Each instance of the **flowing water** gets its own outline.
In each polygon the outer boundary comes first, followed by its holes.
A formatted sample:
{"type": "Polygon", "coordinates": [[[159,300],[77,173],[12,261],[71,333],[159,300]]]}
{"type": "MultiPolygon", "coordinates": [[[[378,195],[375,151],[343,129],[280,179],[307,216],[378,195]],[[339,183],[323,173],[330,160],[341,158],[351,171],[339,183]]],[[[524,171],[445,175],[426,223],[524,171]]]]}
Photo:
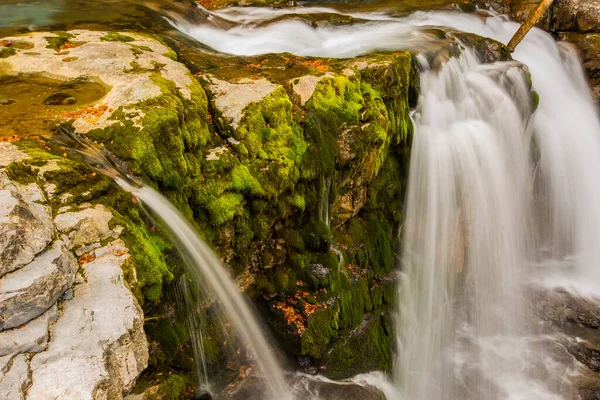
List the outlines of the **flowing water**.
{"type": "Polygon", "coordinates": [[[272,11],[265,9],[244,10],[235,8],[211,14],[206,23],[171,22],[176,28],[218,51],[238,55],[254,55],[272,52],[289,52],[303,56],[350,57],[378,50],[410,49],[422,53],[421,97],[414,115],[415,128],[404,226],[397,328],[398,345],[395,372],[396,389],[378,383],[391,397],[409,400],[442,399],[560,399],[571,395],[567,378],[573,365],[556,362],[548,348],[549,339],[531,324],[532,316],[526,302],[527,283],[540,281],[539,268],[548,285],[558,284],[589,294],[598,280],[600,256],[600,188],[595,180],[600,172],[600,123],[578,60],[569,46],[557,45],[549,35],[535,28],[512,56],[519,61],[483,65],[468,48],[436,69],[428,68],[426,53],[431,40],[426,31],[429,26],[453,28],[507,42],[519,26],[499,16],[468,15],[454,12],[418,12],[407,17],[395,17],[386,13],[363,13],[350,15],[363,21],[352,25],[315,27],[295,18],[281,18],[298,13],[341,13],[323,8],[272,11]],[[530,86],[528,70],[540,99],[537,111],[530,86]],[[216,19],[230,23],[226,30],[213,23],[216,19]]]}
{"type": "Polygon", "coordinates": [[[233,281],[227,274],[222,265],[213,252],[177,209],[163,196],[152,188],[145,186],[134,186],[124,180],[117,178],[117,183],[142,201],[155,217],[159,219],[181,255],[186,259],[188,270],[196,281],[202,281],[212,288],[212,293],[218,296],[220,303],[237,330],[245,341],[251,344],[255,354],[257,364],[263,374],[269,392],[266,397],[279,400],[291,399],[290,391],[285,381],[282,370],[267,341],[256,316],[233,281]]]}

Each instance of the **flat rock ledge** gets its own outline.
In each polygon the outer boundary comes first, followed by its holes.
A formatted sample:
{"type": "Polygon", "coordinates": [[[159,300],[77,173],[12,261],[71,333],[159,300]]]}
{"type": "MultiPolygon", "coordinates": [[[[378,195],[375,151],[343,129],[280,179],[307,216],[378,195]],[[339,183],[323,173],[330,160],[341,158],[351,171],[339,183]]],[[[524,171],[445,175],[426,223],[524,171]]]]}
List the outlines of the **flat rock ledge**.
{"type": "Polygon", "coordinates": [[[121,268],[130,256],[120,236],[121,227],[108,227],[113,214],[103,205],[79,204],[53,211],[51,207],[52,193],[44,190],[44,175],[51,167],[41,168],[36,182],[25,184],[11,181],[3,167],[29,157],[13,144],[2,142],[0,146],[0,160],[6,153],[11,159],[0,161],[0,276],[0,398],[8,400],[43,399],[79,400],[94,399],[120,399],[127,394],[148,362],[148,346],[143,327],[143,313],[126,282],[121,268]]]}

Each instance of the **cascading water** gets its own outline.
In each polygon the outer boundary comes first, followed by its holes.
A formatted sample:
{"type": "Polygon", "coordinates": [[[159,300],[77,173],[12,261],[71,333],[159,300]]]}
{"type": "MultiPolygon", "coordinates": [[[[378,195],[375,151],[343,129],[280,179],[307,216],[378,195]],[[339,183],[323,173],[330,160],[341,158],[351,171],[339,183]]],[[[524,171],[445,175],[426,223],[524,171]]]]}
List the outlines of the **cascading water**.
{"type": "Polygon", "coordinates": [[[178,306],[184,309],[182,313],[188,329],[190,333],[190,342],[192,349],[196,369],[196,373],[198,381],[197,391],[211,393],[211,386],[208,379],[209,375],[207,366],[202,327],[204,321],[199,318],[196,311],[196,305],[191,299],[193,298],[190,287],[186,276],[182,275],[175,286],[175,295],[178,306]]]}
{"type": "MultiPolygon", "coordinates": [[[[414,117],[416,130],[413,144],[405,222],[402,233],[403,253],[399,292],[398,351],[395,372],[399,393],[385,386],[387,395],[409,400],[436,399],[558,399],[569,396],[562,377],[569,374],[568,366],[554,362],[545,353],[545,337],[534,330],[526,302],[527,284],[540,281],[536,267],[552,265],[553,280],[544,274],[548,284],[565,286],[581,292],[591,293],[600,273],[600,189],[595,180],[600,172],[600,123],[578,60],[567,46],[557,45],[549,35],[534,28],[514,54],[514,58],[527,66],[540,101],[535,113],[526,71],[514,61],[484,65],[467,49],[434,70],[423,63],[421,97],[414,117]]],[[[493,38],[507,43],[519,26],[499,16],[468,15],[454,12],[419,12],[407,17],[395,17],[381,13],[351,15],[362,21],[346,26],[325,25],[316,28],[296,19],[282,19],[286,14],[339,13],[333,10],[301,8],[281,11],[232,9],[208,15],[230,23],[228,30],[209,23],[197,25],[178,20],[173,26],[216,50],[237,55],[254,55],[272,52],[290,52],[301,56],[350,57],[378,50],[410,49],[423,52],[432,40],[428,27],[446,27],[493,38]]]]}
{"type": "MultiPolygon", "coordinates": [[[[462,393],[448,372],[456,366],[443,361],[446,356],[457,362],[458,350],[451,354],[444,355],[447,349],[456,347],[458,342],[467,347],[465,334],[475,337],[512,334],[521,330],[523,314],[520,288],[526,257],[528,223],[527,214],[531,196],[530,132],[527,121],[531,102],[526,80],[518,66],[507,63],[483,67],[470,52],[466,51],[461,56],[445,63],[440,71],[425,71],[422,75],[422,96],[415,117],[415,133],[412,149],[404,238],[401,284],[399,294],[398,352],[400,357],[396,365],[396,374],[406,399],[454,398],[493,399],[492,377],[485,376],[468,383],[468,393],[462,393]],[[519,104],[494,80],[498,73],[520,96],[524,103],[519,104]]],[[[508,359],[495,366],[494,371],[513,367],[508,359]]]]}
{"type": "Polygon", "coordinates": [[[204,280],[218,297],[227,315],[243,338],[252,345],[258,366],[263,373],[269,393],[265,395],[274,400],[293,399],[280,366],[267,342],[255,315],[235,284],[227,275],[220,262],[208,246],[174,206],[163,196],[152,188],[145,186],[135,186],[122,179],[115,177],[118,184],[141,200],[144,205],[160,220],[179,251],[188,262],[188,270],[196,281],[204,280]]]}

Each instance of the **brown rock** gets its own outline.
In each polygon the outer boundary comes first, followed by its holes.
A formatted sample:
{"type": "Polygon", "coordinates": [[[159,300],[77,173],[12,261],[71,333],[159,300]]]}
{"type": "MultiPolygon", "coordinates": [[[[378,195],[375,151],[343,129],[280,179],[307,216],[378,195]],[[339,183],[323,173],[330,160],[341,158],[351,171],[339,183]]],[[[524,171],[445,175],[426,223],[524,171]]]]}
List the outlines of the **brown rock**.
{"type": "Polygon", "coordinates": [[[581,0],[577,12],[576,17],[577,27],[580,32],[600,32],[600,2],[596,0],[581,0]]]}
{"type": "Polygon", "coordinates": [[[580,51],[583,61],[584,68],[590,82],[593,95],[598,103],[600,100],[600,33],[588,33],[567,32],[558,34],[560,39],[574,44],[580,51]]]}

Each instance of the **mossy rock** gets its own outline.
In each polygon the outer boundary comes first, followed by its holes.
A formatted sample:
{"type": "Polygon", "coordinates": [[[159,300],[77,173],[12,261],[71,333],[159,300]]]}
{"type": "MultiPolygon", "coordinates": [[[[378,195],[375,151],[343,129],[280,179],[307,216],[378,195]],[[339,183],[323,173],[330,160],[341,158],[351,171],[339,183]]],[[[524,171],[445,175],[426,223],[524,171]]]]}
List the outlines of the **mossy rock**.
{"type": "Polygon", "coordinates": [[[323,365],[326,365],[325,375],[332,379],[345,379],[366,371],[382,371],[387,372],[391,370],[392,364],[391,352],[393,337],[388,318],[369,315],[345,338],[339,341],[327,352],[322,360],[323,365]]]}

